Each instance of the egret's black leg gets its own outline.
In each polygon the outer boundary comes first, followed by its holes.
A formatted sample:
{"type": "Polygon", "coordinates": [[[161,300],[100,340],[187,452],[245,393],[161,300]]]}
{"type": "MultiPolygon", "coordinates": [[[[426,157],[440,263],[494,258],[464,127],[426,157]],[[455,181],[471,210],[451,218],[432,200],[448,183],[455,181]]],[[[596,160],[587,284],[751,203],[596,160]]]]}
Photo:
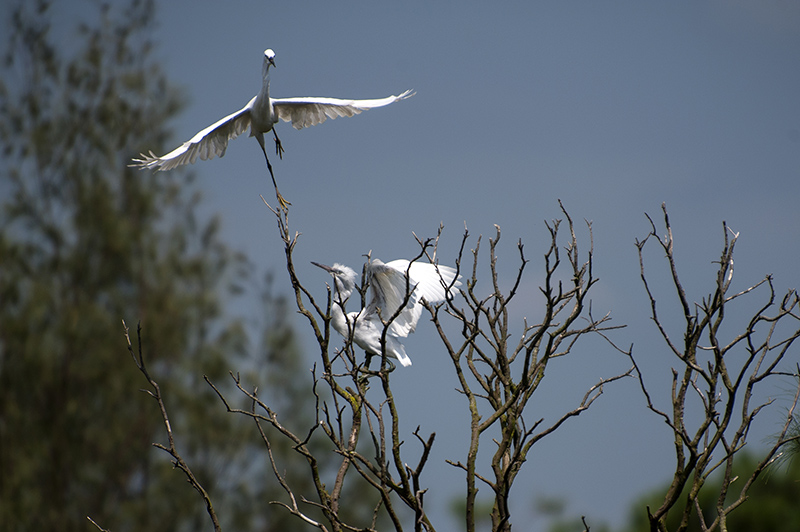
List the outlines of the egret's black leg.
{"type": "Polygon", "coordinates": [[[276,196],[281,205],[282,209],[286,211],[291,203],[284,199],[280,193],[277,186],[272,167],[268,158],[263,142],[259,142],[260,145],[265,156],[267,166],[275,188],[276,196]]]}
{"type": "Polygon", "coordinates": [[[395,364],[386,356],[384,354],[381,359],[385,360],[388,371],[389,372],[393,372],[396,368],[395,364]]]}
{"type": "Polygon", "coordinates": [[[276,152],[280,159],[282,159],[282,154],[284,151],[282,144],[280,140],[277,135],[277,133],[274,128],[272,129],[273,133],[275,142],[276,152]]]}

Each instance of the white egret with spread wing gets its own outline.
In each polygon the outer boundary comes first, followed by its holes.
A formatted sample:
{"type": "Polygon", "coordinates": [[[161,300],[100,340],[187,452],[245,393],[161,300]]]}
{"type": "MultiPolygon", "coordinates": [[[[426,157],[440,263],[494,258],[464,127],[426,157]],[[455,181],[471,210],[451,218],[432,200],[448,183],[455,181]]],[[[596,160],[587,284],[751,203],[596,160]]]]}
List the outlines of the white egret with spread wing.
{"type": "Polygon", "coordinates": [[[274,128],[279,119],[291,123],[296,130],[322,123],[328,118],[334,119],[341,116],[352,116],[366,110],[385,106],[414,95],[409,89],[397,96],[390,96],[382,99],[350,100],[322,97],[271,98],[269,91],[269,68],[275,66],[274,53],[270,48],[264,52],[261,91],[241,109],[221,119],[203,130],[174,150],[160,157],[151,152],[147,155],[142,153],[140,159],[134,159],[131,166],[164,171],[186,164],[193,164],[199,156],[202,161],[224,155],[229,141],[237,137],[249,127],[251,136],[256,138],[265,156],[268,168],[279,200],[284,208],[288,204],[279,193],[270,162],[265,149],[264,134],[272,130],[275,137],[276,152],[280,157],[283,150],[274,128]]]}
{"type": "Polygon", "coordinates": [[[365,279],[371,294],[366,306],[359,311],[345,314],[343,306],[355,288],[357,273],[349,267],[339,264],[327,266],[314,262],[313,264],[328,271],[334,278],[335,296],[331,311],[331,326],[346,339],[352,334],[353,341],[369,355],[381,355],[381,337],[386,327],[386,355],[396,359],[405,367],[412,364],[400,340],[414,331],[423,309],[422,300],[435,304],[455,295],[461,283],[456,277],[457,273],[455,268],[400,259],[385,264],[379,260],[371,259],[367,266],[365,279]]]}

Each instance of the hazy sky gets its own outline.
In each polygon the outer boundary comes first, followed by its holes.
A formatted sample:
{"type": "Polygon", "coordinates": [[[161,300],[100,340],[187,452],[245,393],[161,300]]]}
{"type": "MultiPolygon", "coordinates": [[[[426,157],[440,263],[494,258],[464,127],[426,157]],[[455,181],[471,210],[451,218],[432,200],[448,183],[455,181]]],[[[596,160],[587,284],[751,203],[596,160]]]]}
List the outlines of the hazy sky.
{"type": "MultiPolygon", "coordinates": [[[[558,1],[536,2],[264,2],[172,1],[158,4],[157,57],[188,96],[185,112],[173,123],[175,147],[212,122],[244,105],[259,89],[263,49],[277,52],[271,87],[274,96],[384,97],[411,88],[418,94],[409,100],[298,132],[283,122],[278,129],[286,152],[282,161],[272,158],[280,190],[291,203],[290,224],[302,234],[295,256],[301,279],[322,298],[329,277],[308,262],[341,262],[359,269],[366,251],[385,261],[417,253],[413,235],[433,236],[441,222],[446,227],[438,255],[444,264],[453,262],[465,222],[473,235],[493,236],[495,223],[503,230],[500,261],[506,287],[518,265],[515,244],[521,237],[531,262],[514,320],[517,335],[526,312],[534,316],[547,236],[544,221],[559,217],[558,198],[577,221],[593,221],[597,284],[593,306],[596,315],[611,310],[615,323],[630,325],[613,339],[635,349],[664,407],[671,363],[650,320],[633,241],[649,231],[645,211],[657,218],[665,201],[674,225],[677,257],[691,299],[698,300],[713,288],[714,261],[720,257],[723,219],[740,234],[733,290],[740,290],[772,272],[779,292],[797,286],[800,233],[800,4],[778,0],[635,2],[558,1]]],[[[539,497],[565,497],[571,514],[586,515],[590,523],[620,525],[634,496],[667,480],[674,464],[668,428],[646,410],[634,380],[611,386],[593,408],[536,446],[524,467],[514,509],[521,530],[531,518],[533,501],[539,497]]],[[[467,418],[463,398],[456,394],[450,362],[426,321],[405,345],[414,365],[394,373],[395,395],[405,406],[408,451],[413,446],[410,430],[437,431],[437,443],[428,475],[430,513],[444,530],[449,499],[463,492],[463,475],[443,461],[463,459],[467,418]]],[[[256,141],[243,136],[230,144],[225,157],[193,166],[206,197],[206,210],[223,215],[225,239],[277,274],[279,285],[289,290],[273,216],[258,196],[275,199],[256,141]]],[[[587,385],[628,368],[625,360],[605,348],[584,349],[548,368],[548,383],[532,406],[548,421],[577,405],[587,385]]],[[[767,413],[752,444],[775,429],[777,412],[767,413]]],[[[659,253],[649,253],[653,275],[665,274],[659,253]]]]}

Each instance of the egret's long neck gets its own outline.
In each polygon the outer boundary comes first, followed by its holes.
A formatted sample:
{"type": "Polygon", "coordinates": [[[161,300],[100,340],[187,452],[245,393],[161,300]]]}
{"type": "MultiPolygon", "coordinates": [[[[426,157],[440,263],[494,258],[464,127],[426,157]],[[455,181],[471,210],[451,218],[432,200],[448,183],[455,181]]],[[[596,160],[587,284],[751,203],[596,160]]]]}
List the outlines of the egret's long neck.
{"type": "Polygon", "coordinates": [[[259,92],[256,96],[253,101],[250,118],[251,120],[251,136],[255,136],[263,146],[263,133],[271,130],[274,124],[279,119],[275,115],[272,107],[269,92],[269,71],[270,63],[265,59],[262,69],[262,86],[259,92]]]}
{"type": "Polygon", "coordinates": [[[341,286],[341,283],[337,283],[331,310],[331,324],[335,330],[345,338],[349,338],[355,328],[356,322],[360,313],[352,312],[347,315],[344,306],[352,292],[352,288],[341,286]]]}
{"type": "MultiPolygon", "coordinates": [[[[348,339],[350,333],[345,313],[342,307],[338,302],[334,302],[331,311],[331,324],[336,332],[348,339]]],[[[353,324],[349,327],[352,328],[353,324]]]]}
{"type": "Polygon", "coordinates": [[[270,73],[269,72],[270,63],[265,60],[262,69],[262,87],[259,95],[263,98],[269,98],[270,73]]]}

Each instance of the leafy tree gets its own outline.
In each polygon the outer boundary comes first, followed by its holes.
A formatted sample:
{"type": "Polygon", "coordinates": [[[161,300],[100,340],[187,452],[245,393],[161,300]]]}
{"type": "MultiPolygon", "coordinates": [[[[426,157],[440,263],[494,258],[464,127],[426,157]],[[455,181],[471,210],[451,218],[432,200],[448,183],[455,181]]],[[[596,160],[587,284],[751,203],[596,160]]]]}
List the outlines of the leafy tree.
{"type": "MultiPolygon", "coordinates": [[[[220,242],[218,219],[199,221],[195,210],[201,199],[186,174],[141,172],[127,167],[131,155],[168,141],[167,121],[179,111],[179,94],[159,68],[149,36],[155,10],[152,0],[131,0],[121,8],[97,3],[96,19],[81,22],[73,50],[56,44],[52,32],[57,15],[48,1],[3,5],[9,12],[0,85],[0,136],[3,158],[0,169],[0,429],[0,528],[11,530],[87,530],[89,515],[99,526],[113,530],[196,530],[208,526],[204,508],[183,477],[169,466],[169,456],[151,447],[166,444],[159,409],[139,390],[148,386],[125,353],[122,319],[141,322],[149,372],[159,383],[165,409],[169,412],[175,447],[219,509],[221,525],[238,529],[281,530],[292,517],[276,507],[256,512],[281,489],[262,453],[263,442],[244,420],[227,415],[204,378],[225,382],[231,368],[247,381],[266,383],[264,396],[294,419],[314,423],[313,403],[297,385],[305,374],[284,298],[274,294],[271,279],[257,283],[252,264],[220,242]],[[229,302],[243,291],[262,294],[261,308],[248,321],[231,315],[229,302]]],[[[287,444],[273,449],[280,462],[290,464],[294,453],[287,444]]],[[[331,447],[316,448],[324,469],[331,447]]],[[[296,486],[310,485],[307,479],[292,477],[296,486]]]]}
{"type": "MultiPolygon", "coordinates": [[[[187,455],[201,464],[197,473],[224,494],[247,491],[234,474],[219,476],[221,463],[244,469],[247,440],[228,439],[244,427],[207,406],[214,398],[199,375],[223,375],[244,352],[248,342],[243,321],[224,316],[225,299],[241,290],[253,272],[245,259],[219,242],[218,221],[198,222],[195,213],[200,197],[187,189],[186,175],[150,174],[126,168],[127,160],[145,144],[158,146],[168,137],[165,122],[179,110],[179,96],[154,61],[148,33],[154,10],[151,1],[133,0],[120,9],[98,4],[98,21],[87,21],[80,27],[74,52],[56,43],[51,31],[52,7],[45,1],[3,4],[10,12],[4,45],[2,81],[0,85],[0,139],[2,143],[0,241],[0,517],[5,530],[87,530],[87,514],[116,531],[134,529],[167,530],[194,529],[203,512],[182,479],[150,445],[161,434],[158,414],[139,392],[141,377],[125,358],[121,319],[140,320],[150,332],[147,348],[159,373],[168,376],[163,385],[171,401],[182,406],[174,422],[179,431],[193,427],[186,446],[187,455]]],[[[232,524],[251,519],[241,507],[227,513],[232,524]]]]}

